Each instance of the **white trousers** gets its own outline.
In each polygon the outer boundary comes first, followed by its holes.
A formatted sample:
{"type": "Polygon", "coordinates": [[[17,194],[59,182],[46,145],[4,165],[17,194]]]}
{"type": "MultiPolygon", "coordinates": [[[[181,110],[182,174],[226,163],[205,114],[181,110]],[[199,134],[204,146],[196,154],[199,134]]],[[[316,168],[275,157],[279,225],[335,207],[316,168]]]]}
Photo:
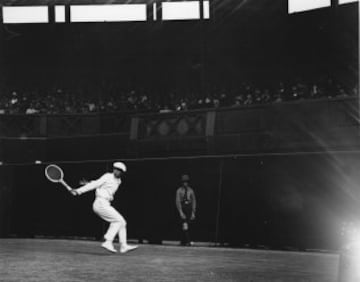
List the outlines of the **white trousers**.
{"type": "Polygon", "coordinates": [[[117,234],[118,235],[120,244],[126,244],[127,240],[126,222],[122,215],[114,208],[111,206],[110,202],[103,198],[97,197],[93,204],[93,211],[100,217],[104,220],[110,223],[109,227],[107,231],[104,236],[105,240],[113,242],[117,234]]]}

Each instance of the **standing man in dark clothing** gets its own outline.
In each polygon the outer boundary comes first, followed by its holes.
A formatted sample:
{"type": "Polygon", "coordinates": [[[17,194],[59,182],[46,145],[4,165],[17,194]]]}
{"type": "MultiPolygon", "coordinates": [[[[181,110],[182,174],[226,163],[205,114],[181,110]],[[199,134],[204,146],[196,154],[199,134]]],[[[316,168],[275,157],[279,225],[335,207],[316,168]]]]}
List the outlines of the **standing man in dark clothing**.
{"type": "Polygon", "coordinates": [[[189,185],[189,180],[190,180],[188,175],[182,175],[181,180],[183,185],[179,187],[176,192],[176,206],[180,216],[182,232],[181,245],[186,246],[191,246],[190,233],[190,223],[195,219],[196,209],[196,200],[194,191],[189,185]]]}

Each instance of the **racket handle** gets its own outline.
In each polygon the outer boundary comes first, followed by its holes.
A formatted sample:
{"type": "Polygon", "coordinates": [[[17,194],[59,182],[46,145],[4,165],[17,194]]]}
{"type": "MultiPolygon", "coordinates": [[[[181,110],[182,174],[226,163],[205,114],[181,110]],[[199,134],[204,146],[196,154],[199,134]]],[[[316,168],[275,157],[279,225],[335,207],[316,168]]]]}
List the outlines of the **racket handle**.
{"type": "Polygon", "coordinates": [[[72,191],[72,189],[65,181],[61,179],[60,182],[68,191],[72,191]]]}

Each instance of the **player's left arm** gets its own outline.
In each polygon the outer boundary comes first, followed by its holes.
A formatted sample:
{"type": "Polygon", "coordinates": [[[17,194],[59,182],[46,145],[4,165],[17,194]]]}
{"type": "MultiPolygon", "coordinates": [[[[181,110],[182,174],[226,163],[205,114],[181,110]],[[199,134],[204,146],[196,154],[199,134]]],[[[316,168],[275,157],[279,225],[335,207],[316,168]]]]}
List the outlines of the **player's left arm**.
{"type": "Polygon", "coordinates": [[[176,192],[176,206],[180,216],[183,219],[187,218],[186,217],[182,209],[181,203],[180,190],[179,188],[176,192]]]}
{"type": "Polygon", "coordinates": [[[77,189],[72,190],[72,194],[75,195],[80,195],[89,191],[95,190],[96,189],[103,184],[106,180],[106,176],[104,174],[103,176],[96,180],[88,182],[88,183],[77,189]]]}

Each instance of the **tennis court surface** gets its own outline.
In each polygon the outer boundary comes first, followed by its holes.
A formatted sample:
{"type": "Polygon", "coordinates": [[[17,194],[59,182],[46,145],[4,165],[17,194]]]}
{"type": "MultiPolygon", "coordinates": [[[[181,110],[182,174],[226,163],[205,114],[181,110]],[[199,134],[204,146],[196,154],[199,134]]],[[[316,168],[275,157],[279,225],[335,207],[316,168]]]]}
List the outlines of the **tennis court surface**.
{"type": "Polygon", "coordinates": [[[336,282],[337,278],[339,258],[338,254],[309,252],[300,252],[202,247],[187,247],[143,244],[135,251],[125,254],[111,254],[102,249],[99,242],[94,241],[42,239],[0,239],[0,281],[7,281],[125,281],[293,281],[336,282]]]}

